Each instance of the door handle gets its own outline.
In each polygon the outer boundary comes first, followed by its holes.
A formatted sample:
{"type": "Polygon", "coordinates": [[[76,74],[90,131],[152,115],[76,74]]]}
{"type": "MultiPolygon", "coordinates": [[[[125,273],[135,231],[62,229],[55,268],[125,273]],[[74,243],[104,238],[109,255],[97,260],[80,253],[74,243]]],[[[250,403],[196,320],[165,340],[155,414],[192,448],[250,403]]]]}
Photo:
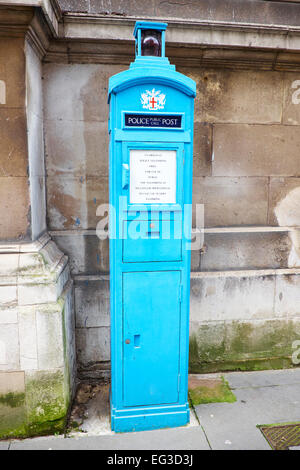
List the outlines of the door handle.
{"type": "Polygon", "coordinates": [[[126,339],[125,342],[125,344],[130,344],[130,339],[126,339]]]}

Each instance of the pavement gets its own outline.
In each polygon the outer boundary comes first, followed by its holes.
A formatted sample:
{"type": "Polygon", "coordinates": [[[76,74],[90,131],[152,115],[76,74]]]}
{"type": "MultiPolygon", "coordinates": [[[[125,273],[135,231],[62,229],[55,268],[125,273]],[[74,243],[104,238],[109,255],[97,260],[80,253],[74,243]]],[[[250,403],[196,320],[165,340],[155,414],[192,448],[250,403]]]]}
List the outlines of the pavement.
{"type": "MultiPolygon", "coordinates": [[[[237,399],[235,403],[216,403],[199,405],[195,407],[195,415],[192,410],[191,422],[188,426],[150,431],[116,434],[107,429],[102,425],[97,424],[97,416],[93,415],[90,419],[90,423],[95,422],[94,426],[89,425],[89,432],[73,432],[65,436],[40,437],[21,440],[0,441],[0,450],[272,450],[256,425],[261,425],[277,423],[300,422],[300,368],[296,369],[249,372],[235,372],[229,373],[200,375],[209,378],[222,376],[227,380],[237,399]]],[[[292,450],[300,450],[295,446],[292,450]]]]}

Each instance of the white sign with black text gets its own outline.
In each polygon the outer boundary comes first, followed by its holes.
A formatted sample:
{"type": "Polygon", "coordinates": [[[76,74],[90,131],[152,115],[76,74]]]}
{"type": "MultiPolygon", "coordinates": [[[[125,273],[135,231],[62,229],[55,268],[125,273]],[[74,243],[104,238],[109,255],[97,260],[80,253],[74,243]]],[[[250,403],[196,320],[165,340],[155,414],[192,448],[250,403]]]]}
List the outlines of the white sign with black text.
{"type": "Polygon", "coordinates": [[[166,204],[176,203],[176,150],[131,149],[130,152],[130,203],[151,204],[161,203],[166,204]]]}

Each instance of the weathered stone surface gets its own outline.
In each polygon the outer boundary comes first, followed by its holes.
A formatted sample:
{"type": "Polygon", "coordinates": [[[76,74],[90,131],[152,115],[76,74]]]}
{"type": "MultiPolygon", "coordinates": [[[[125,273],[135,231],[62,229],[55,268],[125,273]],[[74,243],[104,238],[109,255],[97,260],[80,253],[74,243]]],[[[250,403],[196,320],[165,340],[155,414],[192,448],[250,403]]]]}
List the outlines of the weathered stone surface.
{"type": "Polygon", "coordinates": [[[145,2],[141,2],[140,0],[131,0],[129,3],[128,0],[90,0],[90,6],[89,11],[92,13],[108,14],[112,15],[125,16],[129,14],[138,17],[148,15],[153,15],[154,11],[154,0],[149,0],[145,2]]]}
{"type": "Polygon", "coordinates": [[[65,371],[65,383],[68,388],[68,392],[70,400],[71,400],[75,393],[76,385],[76,377],[77,369],[76,358],[75,335],[75,311],[74,300],[73,283],[69,282],[66,287],[62,294],[60,302],[64,303],[62,312],[63,318],[63,335],[64,357],[64,364],[68,365],[65,371]]]}
{"type": "Polygon", "coordinates": [[[37,347],[38,351],[38,366],[39,370],[55,369],[58,368],[63,367],[64,363],[63,352],[63,338],[62,334],[63,330],[62,325],[63,324],[61,311],[49,307],[45,309],[37,309],[36,314],[37,347]]]}
{"type": "MultiPolygon", "coordinates": [[[[275,315],[288,318],[299,317],[300,311],[300,276],[286,274],[288,275],[278,276],[276,278],[276,291],[274,311],[275,315]]],[[[300,335],[300,328],[298,324],[297,331],[298,335],[300,335]]]]}
{"type": "Polygon", "coordinates": [[[225,277],[208,275],[210,276],[191,279],[190,318],[194,328],[196,323],[211,322],[216,326],[216,322],[225,321],[240,321],[260,319],[269,319],[273,317],[273,313],[275,289],[275,276],[261,276],[245,277],[239,276],[225,277]]]}
{"type": "Polygon", "coordinates": [[[212,154],[212,125],[200,123],[195,121],[194,132],[193,155],[193,177],[202,176],[211,176],[212,154]]]}
{"type": "Polygon", "coordinates": [[[269,212],[269,218],[268,223],[272,225],[291,226],[300,226],[300,215],[299,211],[300,197],[300,178],[295,177],[287,178],[275,178],[270,178],[269,212]]]}
{"type": "Polygon", "coordinates": [[[19,314],[19,331],[20,353],[20,366],[22,370],[34,370],[38,369],[38,359],[37,342],[36,319],[36,313],[34,307],[30,307],[26,309],[20,309],[19,314]]]}
{"type": "Polygon", "coordinates": [[[57,287],[55,283],[45,283],[47,284],[39,283],[33,284],[18,285],[18,303],[22,306],[38,304],[46,304],[51,303],[56,301],[58,297],[57,287]]]}
{"type": "Polygon", "coordinates": [[[46,230],[46,199],[44,153],[43,118],[43,104],[42,81],[42,66],[40,60],[37,56],[27,41],[25,46],[26,60],[26,107],[28,140],[28,149],[31,209],[31,216],[32,238],[35,239],[46,230]]]}
{"type": "Polygon", "coordinates": [[[65,388],[65,378],[62,370],[59,369],[55,370],[48,370],[42,371],[26,372],[25,378],[26,396],[27,420],[27,433],[32,435],[39,434],[50,434],[63,429],[69,404],[65,388]]]}
{"type": "Polygon", "coordinates": [[[70,121],[48,120],[46,124],[45,142],[46,150],[47,175],[57,175],[67,174],[79,176],[108,176],[108,136],[107,123],[94,121],[70,121]]]}
{"type": "Polygon", "coordinates": [[[0,109],[0,140],[1,144],[0,151],[0,177],[9,176],[27,176],[27,164],[28,166],[27,152],[26,116],[23,109],[0,109]]]}
{"type": "Polygon", "coordinates": [[[193,226],[195,226],[195,204],[204,204],[205,227],[215,226],[240,225],[267,225],[268,201],[268,178],[238,178],[206,177],[200,178],[195,177],[193,183],[193,226]]]}
{"type": "Polygon", "coordinates": [[[283,113],[282,120],[283,124],[292,125],[300,125],[300,80],[299,73],[284,73],[284,90],[283,113]]]}
{"type": "Polygon", "coordinates": [[[78,121],[96,121],[107,122],[108,116],[108,107],[107,100],[108,80],[110,76],[123,70],[125,67],[113,65],[75,64],[70,65],[52,64],[44,64],[44,101],[45,119],[50,119],[78,121]]]}
{"type": "Polygon", "coordinates": [[[233,71],[221,69],[190,69],[178,67],[178,70],[194,79],[197,85],[197,94],[195,102],[195,121],[201,121],[217,123],[281,123],[283,78],[281,73],[277,72],[272,73],[249,71],[233,71]]]}
{"type": "Polygon", "coordinates": [[[70,268],[72,274],[82,274],[86,273],[93,274],[97,274],[100,272],[109,272],[109,239],[101,240],[95,235],[85,235],[78,233],[74,233],[74,234],[58,236],[53,236],[54,240],[63,252],[67,254],[69,258],[70,268]]]}
{"type": "Polygon", "coordinates": [[[28,222],[29,204],[28,177],[0,177],[0,198],[1,202],[0,211],[0,239],[14,239],[23,238],[26,236],[29,224],[28,222]]]}
{"type": "Polygon", "coordinates": [[[0,307],[5,309],[8,308],[16,306],[17,302],[17,289],[15,285],[11,285],[13,286],[0,286],[0,307]]]}
{"type": "Polygon", "coordinates": [[[227,125],[217,124],[214,128],[214,159],[212,172],[213,176],[299,176],[300,172],[298,161],[295,157],[300,151],[300,134],[298,128],[294,126],[285,126],[277,125],[271,126],[238,124],[234,125],[227,125]]]}
{"type": "Polygon", "coordinates": [[[266,232],[264,233],[241,233],[205,234],[204,239],[205,248],[201,258],[200,267],[201,271],[222,271],[240,269],[256,269],[279,268],[290,267],[288,262],[291,249],[291,242],[287,232],[275,233],[266,232]]]}
{"type": "Polygon", "coordinates": [[[13,275],[17,274],[19,265],[19,254],[15,253],[5,254],[6,253],[1,253],[1,271],[0,275],[3,276],[13,275]]]}
{"type": "Polygon", "coordinates": [[[221,322],[216,323],[212,322],[192,323],[192,329],[190,339],[190,372],[194,373],[219,371],[224,370],[258,370],[294,367],[290,358],[293,352],[292,344],[298,337],[299,321],[297,319],[291,320],[264,320],[221,322]]]}
{"type": "Polygon", "coordinates": [[[155,0],[156,9],[155,14],[161,17],[169,17],[171,12],[172,17],[179,18],[194,18],[194,19],[235,22],[258,23],[265,22],[273,24],[292,24],[297,25],[300,15],[299,8],[295,5],[290,5],[291,8],[288,9],[286,3],[272,2],[262,2],[258,0],[248,0],[241,2],[238,0],[228,0],[221,2],[218,0],[191,0],[188,4],[184,1],[169,1],[155,0]]]}
{"type": "Polygon", "coordinates": [[[23,393],[25,389],[25,385],[24,372],[22,371],[16,371],[12,372],[9,371],[5,372],[0,372],[0,395],[5,395],[8,393],[23,393]]]}
{"type": "Polygon", "coordinates": [[[21,108],[25,106],[25,65],[24,42],[24,38],[16,38],[10,37],[9,41],[5,36],[0,39],[0,80],[5,81],[6,87],[6,103],[0,105],[0,108],[21,108]]]}
{"type": "Polygon", "coordinates": [[[110,326],[110,303],[109,280],[94,281],[83,281],[76,284],[75,293],[76,327],[88,328],[93,327],[99,327],[110,326]]]}
{"type": "Polygon", "coordinates": [[[96,214],[97,208],[100,204],[108,204],[108,177],[92,177],[54,176],[47,179],[48,226],[50,230],[73,229],[95,229],[100,219],[96,214]]]}
{"type": "Polygon", "coordinates": [[[5,324],[1,325],[0,332],[0,366],[1,370],[18,370],[20,367],[19,339],[18,334],[18,325],[14,324],[5,324]]]}
{"type": "Polygon", "coordinates": [[[42,66],[41,62],[39,58],[28,41],[26,41],[25,44],[26,72],[26,110],[27,114],[33,114],[43,120],[43,98],[42,75],[42,66]]]}
{"type": "Polygon", "coordinates": [[[110,331],[108,327],[99,327],[95,328],[76,328],[76,339],[77,355],[78,367],[81,368],[89,367],[96,364],[110,360],[110,331]]]}
{"type": "MultiPolygon", "coordinates": [[[[18,323],[18,309],[13,307],[7,308],[1,308],[0,306],[0,324],[14,324],[18,323]]],[[[1,292],[0,290],[0,294],[1,296],[1,292]]]]}
{"type": "Polygon", "coordinates": [[[300,14],[296,4],[288,3],[284,0],[280,2],[262,2],[258,0],[245,0],[241,2],[238,0],[228,0],[221,2],[218,0],[192,0],[188,3],[181,1],[171,1],[153,0],[149,1],[115,0],[79,0],[74,1],[66,0],[59,0],[60,6],[66,11],[88,12],[92,13],[139,17],[150,16],[151,20],[154,17],[163,18],[171,18],[202,20],[226,21],[231,22],[261,23],[263,17],[263,22],[268,24],[288,24],[298,26],[300,14]]]}
{"type": "Polygon", "coordinates": [[[77,1],[71,0],[59,0],[59,4],[61,9],[64,11],[86,12],[88,11],[89,0],[75,0],[77,1]]]}
{"type": "Polygon", "coordinates": [[[32,239],[35,239],[41,235],[46,229],[46,199],[45,176],[32,176],[30,179],[30,188],[31,210],[31,227],[32,239]]]}

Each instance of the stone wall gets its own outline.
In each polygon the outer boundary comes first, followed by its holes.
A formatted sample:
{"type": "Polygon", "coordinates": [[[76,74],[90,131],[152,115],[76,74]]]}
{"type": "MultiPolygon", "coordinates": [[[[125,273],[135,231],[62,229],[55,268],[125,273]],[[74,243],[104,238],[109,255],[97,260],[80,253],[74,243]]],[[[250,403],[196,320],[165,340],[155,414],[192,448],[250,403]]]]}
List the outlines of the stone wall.
{"type": "Polygon", "coordinates": [[[18,239],[30,238],[30,206],[27,167],[28,166],[27,151],[26,118],[25,98],[26,94],[25,79],[25,61],[24,38],[11,38],[8,42],[7,38],[0,38],[0,75],[1,87],[0,110],[0,198],[1,202],[0,209],[0,239],[18,239]]]}
{"type": "MultiPolygon", "coordinates": [[[[299,166],[297,158],[299,147],[300,104],[296,104],[300,75],[293,73],[256,71],[252,70],[239,71],[177,67],[197,82],[197,96],[195,104],[194,172],[193,204],[204,204],[206,233],[204,249],[192,252],[191,333],[194,347],[197,341],[198,359],[191,355],[191,365],[195,372],[206,359],[205,347],[201,347],[203,332],[218,326],[218,341],[225,342],[227,350],[231,350],[230,362],[288,356],[292,354],[292,339],[297,337],[297,323],[299,319],[300,305],[294,308],[282,301],[284,306],[279,316],[274,305],[278,295],[277,283],[289,278],[280,291],[284,299],[289,286],[296,299],[300,280],[296,273],[288,270],[300,266],[299,232],[293,229],[300,224],[299,202],[300,192],[299,166]],[[229,271],[234,271],[235,297],[224,287],[215,286],[214,295],[193,295],[194,290],[210,291],[214,271],[224,281],[229,271]],[[243,353],[234,353],[234,322],[248,323],[251,330],[251,340],[245,342],[243,353]],[[257,317],[258,289],[270,289],[269,305],[260,308],[262,315],[257,317]],[[263,338],[269,335],[270,324],[274,330],[272,347],[263,348],[263,338]],[[286,325],[290,321],[290,333],[284,347],[280,346],[286,325]],[[241,312],[232,318],[231,310],[239,308],[241,312]],[[285,278],[280,270],[287,270],[285,278]],[[250,275],[252,284],[246,283],[250,275]]],[[[69,64],[45,64],[43,70],[45,90],[45,135],[47,186],[48,227],[61,250],[68,254],[75,283],[76,334],[79,371],[81,375],[102,375],[109,367],[108,241],[99,241],[95,233],[97,222],[96,209],[99,204],[108,202],[108,138],[107,127],[108,107],[106,102],[108,77],[126,67],[117,65],[69,64]]],[[[228,357],[211,354],[208,361],[213,362],[212,369],[228,357]]]]}
{"type": "MultiPolygon", "coordinates": [[[[42,67],[40,55],[32,36],[25,39],[24,30],[18,33],[15,28],[15,36],[0,38],[0,212],[0,438],[26,436],[63,431],[76,382],[75,337],[73,298],[73,284],[71,280],[67,258],[57,247],[46,232],[45,167],[44,163],[42,67]]],[[[31,21],[33,11],[28,9],[21,12],[21,19],[31,21]]],[[[11,16],[18,11],[11,9],[11,16]]],[[[0,15],[5,10],[0,8],[0,15]]]]}
{"type": "Polygon", "coordinates": [[[47,234],[32,244],[16,245],[0,244],[0,261],[1,265],[0,280],[0,438],[14,436],[18,437],[61,432],[64,428],[69,407],[74,391],[76,372],[72,281],[69,280],[69,270],[66,256],[61,252],[47,234]]]}
{"type": "Polygon", "coordinates": [[[230,21],[250,23],[254,24],[257,23],[284,24],[299,25],[300,16],[300,12],[297,4],[298,0],[294,0],[287,5],[285,0],[270,1],[258,0],[190,0],[187,2],[183,0],[75,0],[58,0],[63,11],[70,12],[79,12],[106,16],[147,18],[155,19],[159,18],[164,20],[173,18],[184,19],[200,19],[206,21],[223,22],[230,21]]]}

